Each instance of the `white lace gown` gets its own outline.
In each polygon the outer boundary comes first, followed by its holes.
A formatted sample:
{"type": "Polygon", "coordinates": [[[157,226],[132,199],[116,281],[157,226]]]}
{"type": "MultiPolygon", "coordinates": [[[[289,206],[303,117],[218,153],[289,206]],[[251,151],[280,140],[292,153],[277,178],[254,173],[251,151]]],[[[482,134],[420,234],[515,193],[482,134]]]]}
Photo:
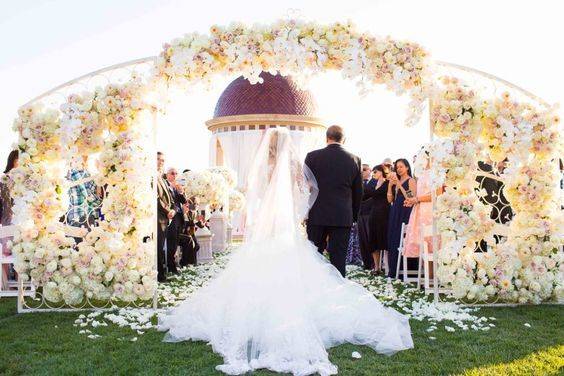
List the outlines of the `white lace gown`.
{"type": "Polygon", "coordinates": [[[262,368],[297,375],[331,375],[337,373],[337,367],[329,361],[326,349],[346,342],[369,346],[379,353],[389,355],[413,347],[408,318],[392,309],[384,307],[363,287],[342,277],[305,237],[300,230],[301,217],[312,202],[305,180],[315,185],[310,179],[302,178],[301,166],[293,152],[289,135],[284,131],[268,130],[249,177],[246,241],[232,254],[224,271],[182,303],[159,318],[159,330],[168,331],[164,341],[202,340],[210,344],[215,352],[221,354],[225,362],[215,368],[232,376],[262,368]]]}

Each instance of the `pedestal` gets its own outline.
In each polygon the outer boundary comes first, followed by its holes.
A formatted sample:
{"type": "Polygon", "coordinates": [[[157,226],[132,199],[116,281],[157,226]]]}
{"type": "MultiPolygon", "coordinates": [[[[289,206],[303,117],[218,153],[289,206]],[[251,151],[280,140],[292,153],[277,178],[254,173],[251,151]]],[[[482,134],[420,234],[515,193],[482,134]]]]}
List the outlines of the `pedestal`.
{"type": "Polygon", "coordinates": [[[227,225],[227,245],[229,246],[232,244],[233,240],[233,227],[230,220],[229,222],[228,220],[227,225]]]}
{"type": "Polygon", "coordinates": [[[212,250],[214,253],[226,251],[227,247],[227,222],[226,218],[224,214],[218,210],[214,211],[209,219],[210,230],[213,235],[212,242],[212,250]]]}
{"type": "Polygon", "coordinates": [[[196,236],[198,240],[200,247],[199,251],[197,253],[197,264],[207,263],[213,261],[212,250],[212,242],[213,234],[205,227],[196,231],[196,236]]]}

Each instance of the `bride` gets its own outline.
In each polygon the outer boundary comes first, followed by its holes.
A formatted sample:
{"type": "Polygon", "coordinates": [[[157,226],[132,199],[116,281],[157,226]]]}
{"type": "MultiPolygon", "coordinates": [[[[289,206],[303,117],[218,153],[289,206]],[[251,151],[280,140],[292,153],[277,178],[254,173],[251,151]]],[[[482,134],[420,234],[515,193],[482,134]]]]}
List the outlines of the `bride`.
{"type": "Polygon", "coordinates": [[[364,287],[343,278],[304,236],[301,223],[316,198],[317,186],[311,171],[301,163],[294,150],[289,132],[284,127],[267,130],[248,178],[246,235],[243,243],[231,256],[227,267],[214,279],[182,303],[159,318],[159,330],[168,331],[164,341],[202,340],[210,343],[214,351],[223,356],[224,363],[215,368],[231,376],[262,368],[297,375],[321,374],[328,375],[337,374],[337,367],[329,361],[326,349],[346,342],[369,346],[379,353],[390,355],[398,351],[413,347],[408,318],[389,308],[384,307],[364,287]]]}

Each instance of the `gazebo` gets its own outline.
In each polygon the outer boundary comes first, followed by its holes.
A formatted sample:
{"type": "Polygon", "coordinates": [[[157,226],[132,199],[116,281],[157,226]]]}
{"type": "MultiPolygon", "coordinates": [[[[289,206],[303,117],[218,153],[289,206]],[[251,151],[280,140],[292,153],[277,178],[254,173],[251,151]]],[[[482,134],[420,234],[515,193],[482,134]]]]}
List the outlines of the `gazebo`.
{"type": "Polygon", "coordinates": [[[310,91],[300,88],[290,76],[273,75],[264,71],[260,76],[265,82],[254,85],[241,76],[230,83],[220,96],[216,105],[213,118],[207,121],[206,125],[212,134],[210,145],[210,165],[215,166],[227,166],[237,172],[239,188],[244,191],[247,175],[255,153],[267,128],[284,127],[288,128],[297,151],[304,157],[307,152],[322,145],[324,140],[325,125],[317,115],[317,105],[314,97],[310,91]]]}

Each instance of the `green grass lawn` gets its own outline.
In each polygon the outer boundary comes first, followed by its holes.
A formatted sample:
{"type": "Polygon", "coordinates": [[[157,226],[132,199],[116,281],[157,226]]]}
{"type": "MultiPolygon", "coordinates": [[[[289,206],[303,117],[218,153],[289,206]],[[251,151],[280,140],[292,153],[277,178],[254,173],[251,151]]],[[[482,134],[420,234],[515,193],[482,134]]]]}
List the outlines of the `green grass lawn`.
{"type": "MultiPolygon", "coordinates": [[[[428,323],[411,320],[415,348],[389,357],[376,354],[371,349],[349,345],[344,345],[330,350],[330,358],[339,368],[339,375],[444,375],[457,374],[480,375],[562,374],[564,370],[564,308],[557,306],[525,306],[514,308],[482,308],[480,315],[497,317],[496,327],[487,332],[459,331],[447,333],[442,324],[432,333],[427,333],[428,323]],[[362,353],[362,359],[356,360],[351,357],[353,350],[362,353]],[[524,327],[524,323],[529,323],[531,328],[524,327]]],[[[16,314],[15,299],[1,299],[0,304],[0,373],[5,375],[60,374],[87,375],[92,374],[123,375],[127,374],[162,375],[215,375],[214,366],[221,363],[221,358],[212,352],[210,347],[203,343],[186,342],[173,344],[161,342],[164,334],[152,330],[139,337],[130,329],[114,326],[96,328],[101,338],[89,339],[79,333],[73,325],[77,313],[50,313],[16,314]],[[135,343],[129,340],[135,336],[139,338],[135,343]]],[[[261,375],[273,374],[261,371],[254,374],[261,375]]]]}
{"type": "MultiPolygon", "coordinates": [[[[483,316],[489,318],[483,326],[496,325],[488,330],[463,330],[451,321],[433,322],[427,318],[422,321],[410,319],[415,348],[389,357],[376,354],[371,348],[349,345],[343,345],[329,350],[331,361],[338,366],[340,375],[555,375],[564,373],[564,307],[556,305],[482,308],[470,316],[471,322],[465,321],[468,326],[483,316]],[[352,351],[361,352],[362,359],[352,359],[352,351]],[[445,325],[456,328],[454,332],[446,332],[445,325]],[[437,330],[427,332],[433,324],[437,330]]],[[[16,314],[16,300],[3,298],[0,302],[0,375],[35,375],[40,374],[75,375],[220,375],[214,367],[222,362],[221,357],[213,353],[210,346],[200,342],[162,343],[164,333],[151,329],[141,335],[130,328],[113,324],[101,315],[95,320],[109,323],[109,326],[79,326],[75,323],[80,313],[32,313],[16,314]],[[78,332],[86,328],[101,337],[91,338],[78,332]]],[[[160,305],[175,306],[224,267],[228,259],[226,254],[216,255],[213,263],[184,269],[181,275],[159,286],[160,305]]],[[[374,277],[358,268],[349,271],[348,277],[369,289],[381,302],[406,312],[405,306],[427,300],[419,290],[397,283],[389,286],[384,278],[374,277]],[[394,290],[392,295],[383,292],[394,290]]],[[[255,375],[273,375],[272,371],[258,371],[255,375]]]]}

